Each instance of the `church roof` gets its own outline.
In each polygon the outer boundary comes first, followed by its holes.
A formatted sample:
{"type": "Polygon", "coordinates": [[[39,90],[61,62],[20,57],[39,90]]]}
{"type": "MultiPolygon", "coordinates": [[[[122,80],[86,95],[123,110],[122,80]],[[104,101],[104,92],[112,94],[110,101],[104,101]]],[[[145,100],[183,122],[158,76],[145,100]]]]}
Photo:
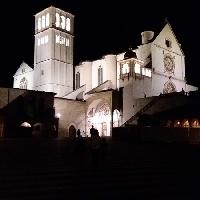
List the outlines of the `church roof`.
{"type": "Polygon", "coordinates": [[[33,71],[33,67],[32,69],[28,64],[23,61],[22,63],[16,72],[13,77],[20,75],[23,73],[22,70],[23,69],[25,69],[26,72],[32,72],[33,71]]]}
{"type": "Polygon", "coordinates": [[[165,27],[169,27],[169,31],[170,30],[172,35],[174,38],[174,39],[176,42],[179,50],[182,54],[184,57],[184,53],[181,47],[181,44],[179,43],[177,38],[173,30],[171,25],[168,20],[165,19],[165,24],[161,31],[159,33],[156,37],[152,42],[155,42],[156,41],[159,36],[160,38],[161,33],[167,28],[165,27]]]}

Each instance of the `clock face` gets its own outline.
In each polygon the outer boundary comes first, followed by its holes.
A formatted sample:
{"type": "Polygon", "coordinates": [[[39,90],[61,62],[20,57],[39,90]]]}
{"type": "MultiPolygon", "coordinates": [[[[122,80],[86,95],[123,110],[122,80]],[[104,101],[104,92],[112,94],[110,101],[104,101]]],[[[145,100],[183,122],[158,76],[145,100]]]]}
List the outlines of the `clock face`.
{"type": "Polygon", "coordinates": [[[171,74],[172,73],[174,73],[175,63],[174,62],[174,58],[169,54],[165,54],[164,59],[164,66],[165,72],[167,72],[171,74]]]}

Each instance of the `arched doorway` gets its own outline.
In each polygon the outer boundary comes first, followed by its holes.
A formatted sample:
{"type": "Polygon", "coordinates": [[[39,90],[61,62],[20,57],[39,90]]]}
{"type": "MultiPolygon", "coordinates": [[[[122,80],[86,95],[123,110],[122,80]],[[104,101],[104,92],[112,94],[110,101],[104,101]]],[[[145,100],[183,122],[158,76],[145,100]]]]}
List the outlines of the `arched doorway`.
{"type": "Polygon", "coordinates": [[[96,111],[93,107],[88,113],[88,125],[89,129],[92,125],[99,131],[99,135],[102,136],[110,136],[111,115],[110,108],[108,104],[100,104],[96,107],[96,111]]]}
{"type": "Polygon", "coordinates": [[[76,136],[76,129],[72,124],[69,128],[69,137],[71,138],[75,138],[76,136]]]}

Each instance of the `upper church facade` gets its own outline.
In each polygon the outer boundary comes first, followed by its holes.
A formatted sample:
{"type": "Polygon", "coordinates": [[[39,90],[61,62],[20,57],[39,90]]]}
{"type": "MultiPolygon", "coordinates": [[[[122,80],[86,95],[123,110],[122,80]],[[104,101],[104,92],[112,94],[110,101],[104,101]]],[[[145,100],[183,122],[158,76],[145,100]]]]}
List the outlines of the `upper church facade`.
{"type": "MultiPolygon", "coordinates": [[[[33,68],[23,62],[15,74],[13,87],[31,90],[36,90],[56,93],[55,108],[61,113],[63,108],[61,105],[66,104],[65,110],[69,109],[67,104],[73,105],[77,104],[80,110],[74,117],[66,117],[69,110],[62,114],[69,120],[62,121],[61,128],[63,132],[68,132],[71,125],[87,132],[95,120],[90,120],[91,117],[100,116],[96,113],[104,112],[109,114],[111,118],[107,118],[106,128],[110,135],[115,120],[114,113],[118,118],[118,125],[123,124],[135,114],[138,109],[135,105],[136,99],[156,96],[165,93],[196,90],[196,87],[186,84],[185,65],[185,57],[180,45],[169,23],[166,23],[158,35],[154,35],[154,31],[145,31],[141,33],[141,43],[136,49],[130,49],[126,52],[106,55],[100,59],[92,61],[82,61],[78,66],[73,66],[74,23],[74,16],[71,14],[62,10],[51,6],[35,15],[35,36],[34,59],[34,64],[33,68]],[[108,95],[111,91],[120,92],[120,97],[122,100],[120,105],[108,95]]],[[[101,134],[105,128],[105,124],[103,121],[101,125],[96,125],[101,134]]]]}

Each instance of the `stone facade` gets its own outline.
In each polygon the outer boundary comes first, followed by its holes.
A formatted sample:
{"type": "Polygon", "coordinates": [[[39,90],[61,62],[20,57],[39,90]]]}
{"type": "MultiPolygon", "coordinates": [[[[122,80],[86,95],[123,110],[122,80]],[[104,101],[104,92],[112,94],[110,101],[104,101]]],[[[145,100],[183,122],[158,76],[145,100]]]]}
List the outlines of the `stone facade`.
{"type": "Polygon", "coordinates": [[[141,33],[141,44],[135,49],[124,52],[114,55],[112,54],[103,56],[102,58],[94,61],[85,61],[76,66],[73,66],[73,52],[74,16],[71,14],[57,8],[51,6],[35,15],[35,40],[34,63],[34,69],[23,63],[14,76],[14,87],[17,88],[31,89],[48,92],[52,92],[56,93],[55,104],[56,113],[60,116],[59,121],[59,136],[69,136],[72,132],[69,130],[81,129],[85,135],[89,135],[89,128],[93,125],[98,129],[101,135],[112,136],[112,126],[119,126],[127,121],[138,112],[141,106],[137,107],[137,99],[141,98],[152,97],[165,93],[196,90],[198,88],[186,84],[185,73],[185,57],[178,41],[169,23],[167,22],[159,34],[155,37],[153,31],[145,31],[141,33]],[[26,80],[26,85],[21,83],[26,80]],[[23,68],[27,69],[21,73],[23,68]]]}

